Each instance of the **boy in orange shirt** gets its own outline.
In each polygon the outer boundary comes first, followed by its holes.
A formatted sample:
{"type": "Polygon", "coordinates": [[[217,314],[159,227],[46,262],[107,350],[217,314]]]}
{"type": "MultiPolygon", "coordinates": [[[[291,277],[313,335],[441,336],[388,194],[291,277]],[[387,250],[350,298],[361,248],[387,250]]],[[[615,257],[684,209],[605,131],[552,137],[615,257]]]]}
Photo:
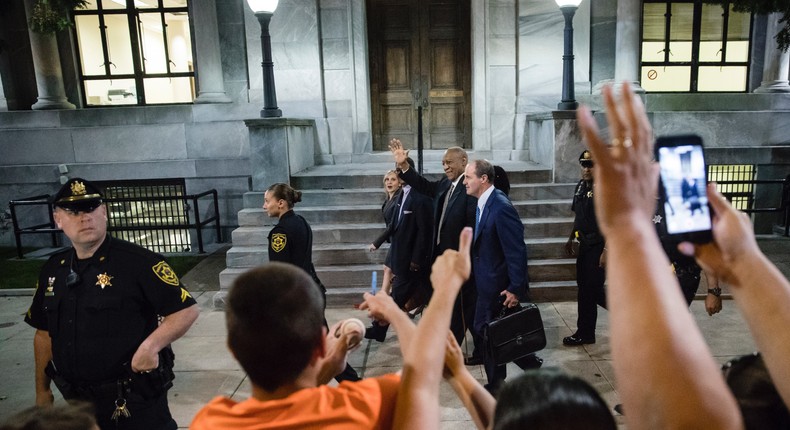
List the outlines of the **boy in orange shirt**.
{"type": "MultiPolygon", "coordinates": [[[[200,410],[190,426],[191,430],[224,429],[253,430],[275,428],[356,429],[391,428],[394,408],[400,381],[400,375],[390,374],[354,382],[344,382],[335,387],[324,385],[344,369],[350,342],[346,334],[336,335],[340,322],[327,331],[323,324],[323,301],[320,291],[305,272],[291,264],[271,263],[251,270],[238,277],[227,297],[226,314],[229,348],[252,382],[252,397],[240,402],[218,396],[200,410]]],[[[368,299],[371,313],[389,321],[398,332],[401,345],[408,343],[413,327],[407,316],[384,294],[368,299]]]]}

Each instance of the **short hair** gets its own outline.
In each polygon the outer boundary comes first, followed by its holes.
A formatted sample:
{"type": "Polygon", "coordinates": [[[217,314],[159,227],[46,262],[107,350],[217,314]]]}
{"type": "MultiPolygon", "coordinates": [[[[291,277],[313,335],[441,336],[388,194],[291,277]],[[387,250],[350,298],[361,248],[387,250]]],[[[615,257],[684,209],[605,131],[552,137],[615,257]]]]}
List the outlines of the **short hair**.
{"type": "Polygon", "coordinates": [[[302,269],[287,263],[273,262],[249,270],[237,278],[229,292],[226,303],[226,320],[228,332],[228,344],[234,355],[253,383],[269,392],[295,380],[308,365],[316,348],[321,345],[323,334],[323,300],[321,292],[309,275],[302,269]]]}
{"type": "Polygon", "coordinates": [[[0,425],[0,430],[48,430],[52,429],[65,430],[92,430],[97,427],[93,405],[87,402],[75,401],[65,405],[43,407],[37,406],[28,408],[14,415],[0,425]]]}
{"type": "Polygon", "coordinates": [[[278,200],[280,199],[285,200],[289,208],[293,208],[295,204],[301,201],[302,192],[296,190],[289,185],[284,183],[275,183],[268,188],[267,191],[270,192],[273,197],[278,200]]]}
{"type": "Polygon", "coordinates": [[[468,161],[468,156],[466,151],[462,148],[458,146],[454,146],[446,149],[447,154],[448,153],[452,153],[458,155],[463,158],[466,158],[468,161]]]}
{"type": "Polygon", "coordinates": [[[509,192],[511,187],[507,173],[501,166],[495,165],[494,168],[495,174],[495,178],[494,183],[495,187],[503,192],[507,196],[509,196],[509,192]]]}
{"type": "Polygon", "coordinates": [[[494,184],[495,180],[495,173],[494,166],[488,161],[483,159],[473,160],[474,166],[474,171],[476,176],[482,178],[483,175],[486,175],[489,183],[494,184]]]}
{"type": "Polygon", "coordinates": [[[740,407],[746,430],[767,429],[790,429],[790,412],[780,396],[760,354],[755,353],[736,358],[726,363],[722,368],[725,380],[740,407]]]}
{"type": "Polygon", "coordinates": [[[557,369],[548,368],[528,371],[504,386],[498,395],[494,419],[493,430],[536,429],[547,429],[570,430],[580,429],[605,430],[613,430],[617,428],[613,417],[607,405],[593,387],[581,378],[565,374],[557,369]]]}

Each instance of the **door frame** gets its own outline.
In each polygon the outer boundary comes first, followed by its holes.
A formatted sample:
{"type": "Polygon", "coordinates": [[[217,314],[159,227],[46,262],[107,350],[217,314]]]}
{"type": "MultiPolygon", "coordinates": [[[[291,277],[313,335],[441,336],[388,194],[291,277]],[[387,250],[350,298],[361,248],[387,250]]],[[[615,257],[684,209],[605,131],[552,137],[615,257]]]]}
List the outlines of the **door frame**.
{"type": "MultiPolygon", "coordinates": [[[[351,62],[355,83],[355,96],[352,102],[352,116],[353,154],[373,153],[372,102],[370,88],[370,77],[366,1],[348,0],[350,18],[351,62]]],[[[491,143],[489,129],[487,86],[486,31],[486,23],[488,19],[486,12],[490,6],[490,0],[478,1],[472,0],[470,7],[470,61],[472,133],[470,150],[491,150],[491,143]]]]}

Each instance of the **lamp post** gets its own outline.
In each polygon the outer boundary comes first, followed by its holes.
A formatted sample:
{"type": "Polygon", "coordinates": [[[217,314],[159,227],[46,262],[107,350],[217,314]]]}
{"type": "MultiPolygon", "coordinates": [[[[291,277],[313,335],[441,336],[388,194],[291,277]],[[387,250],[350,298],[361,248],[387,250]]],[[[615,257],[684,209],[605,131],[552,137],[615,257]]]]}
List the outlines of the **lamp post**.
{"type": "Polygon", "coordinates": [[[574,75],[573,34],[573,17],[582,0],[555,0],[561,11],[564,17],[565,22],[564,33],[563,75],[562,86],[562,99],[558,106],[558,110],[574,110],[579,106],[575,99],[574,80],[574,75]]]}
{"type": "Polygon", "coordinates": [[[260,24],[261,28],[262,61],[263,83],[264,108],[259,112],[262,118],[282,117],[282,112],[277,106],[274,73],[274,66],[272,58],[269,25],[271,18],[278,4],[279,0],[246,0],[254,13],[260,24]]]}

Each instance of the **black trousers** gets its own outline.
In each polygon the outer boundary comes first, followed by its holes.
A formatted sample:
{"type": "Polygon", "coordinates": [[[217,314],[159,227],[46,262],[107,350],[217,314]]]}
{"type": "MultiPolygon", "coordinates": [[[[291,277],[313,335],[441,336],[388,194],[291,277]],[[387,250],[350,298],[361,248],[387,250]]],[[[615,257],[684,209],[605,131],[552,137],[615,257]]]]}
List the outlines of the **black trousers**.
{"type": "Polygon", "coordinates": [[[147,400],[133,393],[126,395],[127,408],[130,413],[130,417],[121,417],[116,421],[111,419],[112,415],[116,408],[115,401],[118,396],[113,396],[90,399],[81,399],[92,402],[96,410],[97,422],[101,430],[128,430],[147,429],[154,430],[177,430],[177,425],[170,413],[167,400],[167,393],[165,392],[158,398],[147,400]]]}
{"type": "Polygon", "coordinates": [[[606,308],[606,296],[604,287],[605,277],[605,269],[600,267],[600,258],[603,251],[604,242],[593,245],[586,245],[582,243],[579,248],[579,253],[577,257],[576,268],[578,291],[577,300],[578,310],[577,329],[576,336],[587,339],[595,338],[595,331],[597,320],[597,305],[606,308]]]}
{"type": "MultiPolygon", "coordinates": [[[[392,283],[391,296],[393,300],[400,308],[404,308],[406,304],[412,296],[422,288],[426,288],[427,277],[423,271],[417,271],[415,272],[409,272],[403,275],[395,275],[392,283]]],[[[375,335],[380,335],[383,337],[389,329],[389,324],[385,325],[375,324],[372,325],[372,330],[375,331],[375,335]]]]}
{"type": "Polygon", "coordinates": [[[467,282],[462,287],[461,291],[456,300],[454,305],[450,328],[458,344],[461,345],[466,335],[468,329],[472,334],[473,342],[474,346],[473,355],[478,356],[482,356],[484,348],[482,342],[482,338],[473,328],[475,317],[475,310],[477,303],[477,291],[473,282],[467,282]]]}
{"type": "Polygon", "coordinates": [[[694,265],[686,265],[686,266],[675,264],[675,273],[688,306],[690,306],[695,296],[701,280],[701,267],[694,265]]]}
{"type": "MultiPolygon", "coordinates": [[[[498,295],[486,298],[489,300],[478,300],[475,317],[474,329],[482,339],[485,339],[484,335],[487,324],[498,316],[502,308],[502,302],[498,295]]],[[[507,375],[506,369],[506,365],[496,365],[487,348],[484,348],[484,368],[487,377],[488,385],[495,390],[499,388],[504,382],[507,375]]]]}

